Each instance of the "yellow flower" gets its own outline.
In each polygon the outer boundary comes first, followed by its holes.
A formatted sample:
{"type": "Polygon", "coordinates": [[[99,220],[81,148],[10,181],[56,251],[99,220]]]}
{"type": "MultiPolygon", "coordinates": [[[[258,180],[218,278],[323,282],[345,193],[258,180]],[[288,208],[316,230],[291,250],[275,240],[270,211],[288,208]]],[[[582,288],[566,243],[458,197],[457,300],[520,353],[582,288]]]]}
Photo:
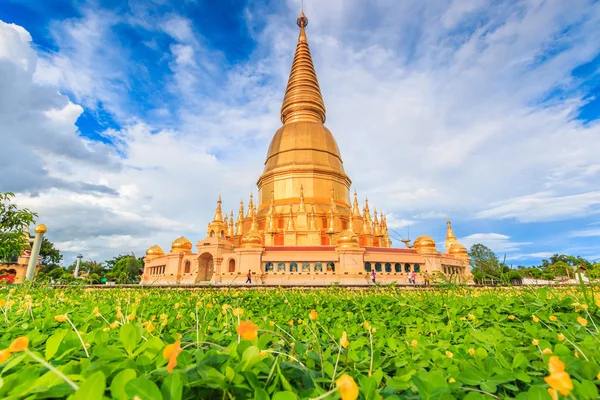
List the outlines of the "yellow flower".
{"type": "Polygon", "coordinates": [[[181,313],[180,315],[179,313],[176,317],[177,320],[181,319],[182,317],[181,313]]]}
{"type": "Polygon", "coordinates": [[[456,382],[454,378],[451,377],[448,382],[451,383],[452,383],[456,382]]]}
{"type": "Polygon", "coordinates": [[[11,354],[11,352],[7,350],[0,350],[0,364],[4,363],[6,361],[10,358],[11,354]]]}
{"type": "Polygon", "coordinates": [[[347,348],[349,344],[349,342],[347,338],[347,335],[345,331],[343,331],[342,336],[340,340],[340,344],[342,347],[347,348]]]}
{"type": "Polygon", "coordinates": [[[163,319],[161,323],[161,327],[162,325],[163,327],[167,325],[168,321],[168,319],[163,319]]]}
{"type": "Polygon", "coordinates": [[[557,321],[557,317],[555,316],[551,316],[550,315],[549,320],[555,322],[553,321],[557,321]]]}
{"type": "Polygon", "coordinates": [[[575,307],[580,306],[580,303],[579,302],[575,302],[571,304],[573,305],[571,306],[575,307]]]}
{"type": "Polygon", "coordinates": [[[177,309],[181,306],[180,305],[178,302],[174,304],[174,308],[177,309]]]}
{"type": "Polygon", "coordinates": [[[368,330],[369,330],[371,326],[369,322],[367,321],[366,320],[363,324],[364,328],[368,330]]]}
{"type": "Polygon", "coordinates": [[[418,344],[417,340],[412,340],[411,342],[411,346],[413,347],[417,347],[418,345],[418,344]]]}
{"type": "Polygon", "coordinates": [[[300,324],[304,323],[303,322],[303,320],[302,319],[298,319],[297,323],[300,324]]]}
{"type": "Polygon", "coordinates": [[[247,340],[251,341],[256,339],[258,335],[258,326],[251,321],[246,321],[240,323],[237,327],[237,333],[243,338],[247,340]]]}
{"type": "Polygon", "coordinates": [[[160,315],[160,319],[167,319],[168,317],[168,315],[163,313],[163,314],[160,315]]]}
{"type": "Polygon", "coordinates": [[[565,371],[565,367],[563,362],[561,362],[557,356],[551,356],[549,360],[549,366],[550,376],[544,378],[545,381],[554,389],[564,396],[568,396],[573,389],[573,384],[568,373],[565,371]]]}
{"type": "Polygon", "coordinates": [[[116,329],[119,325],[119,323],[120,322],[117,321],[113,322],[111,325],[110,323],[110,328],[112,329],[116,329]]]}
{"type": "Polygon", "coordinates": [[[377,331],[376,328],[372,328],[371,332],[374,333],[378,332],[377,331]]]}
{"type": "Polygon", "coordinates": [[[462,321],[466,321],[466,317],[461,317],[460,320],[462,321]]]}
{"type": "Polygon", "coordinates": [[[55,318],[55,320],[61,323],[67,321],[67,316],[65,315],[57,315],[53,318],[55,318]]]}
{"type": "Polygon", "coordinates": [[[233,315],[236,316],[241,316],[244,312],[244,310],[240,308],[237,308],[233,310],[233,315]]]}
{"type": "Polygon", "coordinates": [[[312,320],[316,320],[318,317],[318,313],[313,308],[309,314],[309,319],[312,320]]]}
{"type": "Polygon", "coordinates": [[[514,320],[515,318],[515,316],[511,315],[509,315],[508,318],[510,320],[514,320]]]}
{"type": "Polygon", "coordinates": [[[121,311],[118,311],[116,315],[116,316],[118,319],[122,319],[123,317],[123,315],[121,311]]]}
{"type": "Polygon", "coordinates": [[[97,306],[93,309],[92,314],[96,315],[99,314],[99,307],[97,306]]]}
{"type": "Polygon", "coordinates": [[[108,327],[106,327],[102,329],[104,330],[102,331],[106,332],[110,331],[110,328],[108,327]]]}
{"type": "Polygon", "coordinates": [[[295,325],[294,324],[294,321],[293,320],[289,320],[287,324],[291,326],[295,325]]]}
{"type": "Polygon", "coordinates": [[[136,315],[134,314],[136,313],[130,313],[132,314],[128,315],[127,319],[128,321],[132,321],[134,320],[136,315]]]}
{"type": "Polygon", "coordinates": [[[275,324],[273,321],[269,321],[269,324],[272,328],[275,324]]]}
{"type": "Polygon", "coordinates": [[[25,336],[21,336],[13,341],[10,346],[9,345],[8,351],[12,353],[15,352],[19,352],[24,350],[28,348],[29,343],[29,339],[25,336]]]}
{"type": "Polygon", "coordinates": [[[148,333],[152,333],[150,332],[154,331],[154,328],[152,324],[151,323],[147,325],[146,329],[148,333]]]}
{"type": "Polygon", "coordinates": [[[560,341],[564,341],[565,339],[565,338],[564,334],[560,333],[562,334],[558,334],[558,340],[560,341]]]}
{"type": "Polygon", "coordinates": [[[453,353],[449,351],[445,351],[447,352],[445,353],[447,357],[452,358],[453,358],[453,353]]]}
{"type": "Polygon", "coordinates": [[[476,317],[472,314],[468,314],[469,319],[474,320],[476,317]]]}
{"type": "Polygon", "coordinates": [[[589,309],[588,308],[588,305],[586,304],[581,304],[581,308],[585,310],[589,309]]]}
{"type": "Polygon", "coordinates": [[[163,358],[170,360],[167,365],[167,369],[170,374],[173,370],[177,363],[177,359],[178,355],[181,351],[181,342],[182,341],[178,340],[172,344],[166,346],[163,352],[163,358]]]}
{"type": "Polygon", "coordinates": [[[532,316],[532,320],[537,323],[537,322],[541,321],[540,320],[537,316],[533,315],[532,316]]]}
{"type": "Polygon", "coordinates": [[[359,391],[358,387],[353,378],[346,374],[345,374],[336,380],[336,386],[340,393],[341,400],[354,400],[358,398],[359,391]]]}
{"type": "Polygon", "coordinates": [[[261,350],[259,353],[259,356],[262,357],[266,356],[268,354],[265,350],[261,350]]]}
{"type": "Polygon", "coordinates": [[[6,304],[6,300],[4,299],[0,299],[0,307],[2,307],[6,304]]]}
{"type": "Polygon", "coordinates": [[[580,324],[585,327],[586,325],[587,327],[588,322],[587,320],[581,317],[578,317],[577,320],[579,323],[580,324]]]}
{"type": "Polygon", "coordinates": [[[559,400],[557,391],[556,390],[552,388],[549,388],[547,389],[550,395],[552,400],[559,400]]]}
{"type": "Polygon", "coordinates": [[[541,352],[544,354],[551,354],[553,353],[551,349],[547,348],[546,348],[541,352]]]}
{"type": "Polygon", "coordinates": [[[468,354],[472,356],[475,354],[475,350],[472,348],[471,347],[468,351],[468,354]]]}
{"type": "Polygon", "coordinates": [[[532,341],[532,345],[536,345],[535,346],[539,345],[539,340],[537,339],[533,339],[532,341]]]}

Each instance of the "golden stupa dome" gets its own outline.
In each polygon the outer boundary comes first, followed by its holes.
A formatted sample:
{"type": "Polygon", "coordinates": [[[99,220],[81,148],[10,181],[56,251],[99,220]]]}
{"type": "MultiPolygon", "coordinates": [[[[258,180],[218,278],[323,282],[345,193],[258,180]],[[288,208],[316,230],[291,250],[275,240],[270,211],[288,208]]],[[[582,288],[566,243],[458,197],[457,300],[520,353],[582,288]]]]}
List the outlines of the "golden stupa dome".
{"type": "Polygon", "coordinates": [[[44,224],[40,224],[36,226],[34,230],[36,234],[39,233],[45,233],[47,232],[47,228],[44,224]]]}
{"type": "Polygon", "coordinates": [[[255,248],[262,247],[262,239],[260,233],[256,230],[251,230],[242,237],[242,246],[240,247],[247,248],[255,248]]]}
{"type": "Polygon", "coordinates": [[[417,237],[414,242],[414,248],[419,252],[437,252],[436,244],[434,240],[430,237],[426,235],[422,235],[418,237],[417,237]]]}
{"type": "Polygon", "coordinates": [[[340,233],[337,240],[337,247],[342,248],[358,248],[360,247],[359,243],[359,239],[357,235],[353,231],[348,229],[340,233]]]}
{"type": "Polygon", "coordinates": [[[182,252],[186,252],[191,251],[192,247],[192,243],[186,238],[182,236],[174,241],[172,244],[171,251],[173,253],[182,252]]]}
{"type": "Polygon", "coordinates": [[[449,252],[450,254],[455,256],[458,257],[468,257],[468,253],[467,248],[457,242],[450,247],[449,252]]]}
{"type": "Polygon", "coordinates": [[[146,256],[149,257],[154,257],[164,255],[164,250],[163,252],[162,248],[157,245],[155,245],[151,247],[146,251],[146,256]]]}

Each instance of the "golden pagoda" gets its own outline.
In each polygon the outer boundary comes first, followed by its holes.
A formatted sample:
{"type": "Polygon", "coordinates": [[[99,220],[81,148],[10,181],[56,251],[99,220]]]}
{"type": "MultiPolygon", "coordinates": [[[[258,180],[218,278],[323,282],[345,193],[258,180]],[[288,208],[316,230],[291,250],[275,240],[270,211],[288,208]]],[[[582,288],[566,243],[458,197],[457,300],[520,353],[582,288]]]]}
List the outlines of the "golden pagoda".
{"type": "Polygon", "coordinates": [[[163,254],[158,246],[151,247],[147,253],[142,283],[231,283],[251,271],[254,282],[279,284],[324,283],[369,283],[374,269],[379,282],[407,282],[409,273],[439,272],[450,271],[467,278],[469,258],[465,248],[459,244],[448,221],[445,253],[438,252],[434,240],[427,236],[419,236],[411,247],[405,240],[406,248],[392,248],[385,214],[374,209],[372,216],[367,197],[361,210],[355,190],[350,202],[351,181],[344,170],[341,155],[333,135],[325,125],[326,111],[306,36],[307,18],[302,12],[297,20],[299,36],[281,109],[281,126],[275,134],[268,149],[263,173],[257,181],[258,195],[256,206],[251,193],[246,210],[241,200],[236,221],[232,212],[223,216],[221,196],[219,194],[213,219],[207,226],[207,237],[196,244],[197,253],[193,253],[191,243],[183,237],[176,240],[168,254],[163,254]]]}

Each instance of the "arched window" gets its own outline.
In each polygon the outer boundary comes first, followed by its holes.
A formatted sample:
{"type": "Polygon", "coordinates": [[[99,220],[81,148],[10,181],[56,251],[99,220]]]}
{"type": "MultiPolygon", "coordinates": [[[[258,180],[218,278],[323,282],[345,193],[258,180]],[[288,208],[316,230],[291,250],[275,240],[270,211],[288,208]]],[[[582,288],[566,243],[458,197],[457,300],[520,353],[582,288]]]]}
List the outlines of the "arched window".
{"type": "Polygon", "coordinates": [[[184,273],[190,273],[191,266],[191,262],[188,260],[186,260],[184,266],[184,273]]]}
{"type": "Polygon", "coordinates": [[[215,232],[213,231],[210,232],[210,237],[213,238],[215,237],[215,232]]]}
{"type": "Polygon", "coordinates": [[[265,266],[265,271],[268,272],[273,271],[274,267],[274,266],[273,262],[267,262],[265,266]]]}
{"type": "Polygon", "coordinates": [[[320,262],[316,262],[314,265],[314,271],[317,272],[322,272],[323,270],[322,263],[320,262]]]}
{"type": "Polygon", "coordinates": [[[385,272],[390,273],[392,272],[391,263],[386,263],[385,266],[385,272]]]}
{"type": "Polygon", "coordinates": [[[382,267],[381,263],[377,262],[376,264],[375,262],[375,268],[376,272],[382,272],[382,267]]]}
{"type": "Polygon", "coordinates": [[[447,272],[447,269],[445,265],[444,264],[443,269],[444,274],[448,273],[447,272]]]}
{"type": "Polygon", "coordinates": [[[406,272],[410,272],[411,270],[409,262],[408,264],[407,262],[404,266],[404,271],[406,272]]]}
{"type": "Polygon", "coordinates": [[[279,262],[277,266],[277,272],[285,272],[286,266],[284,262],[279,262]]]}
{"type": "Polygon", "coordinates": [[[364,266],[365,271],[367,272],[371,272],[371,264],[370,262],[366,262],[364,266]]]}
{"type": "Polygon", "coordinates": [[[291,262],[290,265],[290,272],[298,272],[298,264],[295,262],[291,262]]]}
{"type": "Polygon", "coordinates": [[[308,262],[303,262],[302,265],[302,272],[310,272],[310,263],[308,262]]]}
{"type": "Polygon", "coordinates": [[[220,237],[223,238],[224,238],[225,234],[224,236],[224,231],[221,231],[220,233],[220,237]]]}
{"type": "Polygon", "coordinates": [[[420,273],[420,264],[414,264],[414,272],[419,273],[420,273]]]}
{"type": "Polygon", "coordinates": [[[399,263],[395,263],[395,272],[400,273],[402,272],[401,264],[399,263]]]}
{"type": "Polygon", "coordinates": [[[229,272],[235,272],[235,261],[234,259],[230,259],[229,262],[229,272]]]}
{"type": "Polygon", "coordinates": [[[335,272],[335,264],[333,262],[329,262],[326,264],[327,268],[327,272],[335,272]]]}

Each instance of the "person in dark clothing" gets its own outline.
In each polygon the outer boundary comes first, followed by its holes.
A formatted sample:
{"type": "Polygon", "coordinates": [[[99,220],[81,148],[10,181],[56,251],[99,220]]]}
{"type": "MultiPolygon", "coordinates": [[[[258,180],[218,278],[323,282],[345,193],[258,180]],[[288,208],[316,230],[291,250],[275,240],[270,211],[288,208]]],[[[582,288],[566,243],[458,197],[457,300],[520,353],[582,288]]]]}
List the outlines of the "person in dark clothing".
{"type": "Polygon", "coordinates": [[[249,270],[247,275],[247,279],[245,283],[249,284],[253,283],[251,281],[251,270],[249,270]]]}
{"type": "Polygon", "coordinates": [[[374,269],[373,269],[371,273],[372,277],[372,281],[375,285],[376,281],[376,273],[374,269]]]}

